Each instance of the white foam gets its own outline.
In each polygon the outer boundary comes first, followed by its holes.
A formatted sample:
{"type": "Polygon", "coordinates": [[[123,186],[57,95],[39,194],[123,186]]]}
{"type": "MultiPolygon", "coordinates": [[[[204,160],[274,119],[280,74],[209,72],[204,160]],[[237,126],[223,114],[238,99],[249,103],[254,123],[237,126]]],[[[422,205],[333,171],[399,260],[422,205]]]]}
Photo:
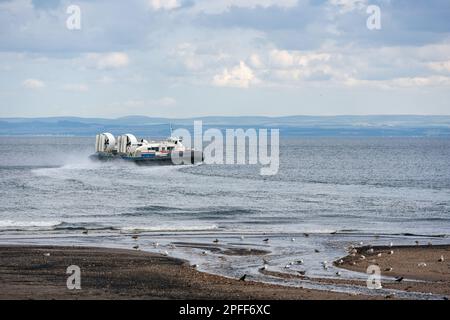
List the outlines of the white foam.
{"type": "Polygon", "coordinates": [[[24,221],[4,220],[0,220],[0,228],[21,228],[40,227],[38,228],[53,227],[58,225],[62,223],[59,221],[24,221]]]}
{"type": "Polygon", "coordinates": [[[165,231],[169,231],[173,232],[178,231],[202,231],[217,230],[219,226],[215,225],[196,225],[186,226],[163,225],[159,226],[132,226],[122,227],[120,230],[124,232],[135,232],[139,231],[142,232],[149,231],[147,232],[161,231],[161,232],[165,231]]]}

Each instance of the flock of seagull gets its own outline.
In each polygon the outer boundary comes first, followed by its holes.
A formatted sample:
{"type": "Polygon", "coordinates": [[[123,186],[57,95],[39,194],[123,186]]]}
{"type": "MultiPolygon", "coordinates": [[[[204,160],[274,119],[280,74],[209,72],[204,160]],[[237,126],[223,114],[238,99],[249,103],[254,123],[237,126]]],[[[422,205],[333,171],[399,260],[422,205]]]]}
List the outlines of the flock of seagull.
{"type": "MultiPolygon", "coordinates": [[[[366,256],[359,253],[357,246],[351,244],[347,249],[350,257],[357,257],[359,254],[359,260],[362,261],[366,260],[366,256]]],[[[292,261],[285,265],[284,269],[289,270],[295,265],[300,266],[305,264],[303,258],[298,260],[292,261]]],[[[262,271],[266,271],[270,263],[265,259],[263,259],[263,265],[257,270],[262,271]]],[[[322,261],[321,264],[324,270],[328,270],[330,266],[329,261],[322,261]]],[[[370,255],[374,254],[374,249],[369,245],[366,253],[370,255]]],[[[170,253],[166,250],[161,250],[160,254],[167,257],[170,253]]],[[[428,265],[424,262],[420,262],[417,266],[420,268],[424,268],[428,265]]],[[[353,266],[357,265],[356,260],[351,259],[347,262],[353,266]]],[[[301,276],[305,276],[306,272],[305,270],[300,270],[296,272],[301,276]]],[[[390,267],[385,267],[384,272],[392,272],[394,268],[390,267]]],[[[342,259],[334,263],[338,265],[342,265],[346,262],[342,259]]],[[[404,280],[404,277],[396,277],[394,281],[400,282],[404,280]]],[[[136,241],[139,239],[139,235],[135,234],[130,237],[136,241]]],[[[445,258],[442,254],[437,262],[444,262],[445,258]]],[[[136,243],[132,248],[135,250],[139,250],[140,246],[136,243]]],[[[244,274],[240,279],[241,281],[245,281],[248,275],[244,274]]],[[[158,242],[154,242],[152,247],[157,248],[160,246],[158,242]]],[[[175,245],[171,244],[167,246],[171,249],[176,249],[175,245]]],[[[395,253],[392,249],[387,252],[388,255],[392,255],[395,253]]],[[[217,245],[220,241],[217,238],[212,242],[217,245]]],[[[208,253],[205,249],[200,253],[203,255],[207,255],[208,253]]],[[[336,271],[334,275],[339,276],[342,275],[340,271],[336,271]]],[[[262,240],[265,243],[269,243],[270,239],[266,238],[262,240]]],[[[50,257],[50,253],[44,253],[44,258],[50,257]]],[[[381,252],[375,256],[379,258],[383,256],[381,252]]],[[[389,248],[393,248],[394,244],[390,241],[389,248]]],[[[361,241],[359,244],[360,250],[364,244],[361,241]]],[[[314,249],[314,253],[320,253],[319,249],[314,249]]],[[[84,230],[83,234],[87,235],[89,230],[84,230]]],[[[198,268],[198,264],[195,264],[190,267],[198,268]]],[[[295,242],[296,238],[290,238],[291,242],[295,242]]],[[[304,237],[309,237],[310,234],[304,233],[304,237]]],[[[246,238],[242,235],[239,239],[243,240],[246,238]]],[[[419,246],[419,241],[415,241],[415,245],[419,246]]],[[[370,260],[367,262],[375,262],[375,260],[370,260]]],[[[430,242],[428,245],[432,245],[430,242]]]]}

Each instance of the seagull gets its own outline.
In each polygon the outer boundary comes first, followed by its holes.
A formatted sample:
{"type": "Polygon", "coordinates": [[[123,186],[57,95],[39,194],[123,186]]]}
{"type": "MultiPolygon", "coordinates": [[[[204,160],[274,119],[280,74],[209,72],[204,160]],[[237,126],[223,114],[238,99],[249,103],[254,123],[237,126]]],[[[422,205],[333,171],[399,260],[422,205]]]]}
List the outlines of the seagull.
{"type": "Polygon", "coordinates": [[[264,242],[269,242],[269,239],[267,238],[262,241],[264,242]]]}
{"type": "Polygon", "coordinates": [[[202,251],[202,255],[207,255],[207,251],[202,251]]]}
{"type": "Polygon", "coordinates": [[[367,258],[363,255],[361,255],[360,259],[363,260],[365,260],[367,258]]]}
{"type": "Polygon", "coordinates": [[[393,247],[393,242],[390,242],[389,247],[393,247]]]}
{"type": "Polygon", "coordinates": [[[386,272],[390,272],[394,269],[391,267],[389,267],[385,269],[386,272]]]}
{"type": "Polygon", "coordinates": [[[219,241],[220,240],[216,239],[212,242],[215,243],[219,243],[219,241]]]}
{"type": "Polygon", "coordinates": [[[377,256],[377,257],[381,257],[382,255],[382,253],[378,253],[377,256]]]}
{"type": "Polygon", "coordinates": [[[418,264],[418,267],[427,267],[427,264],[423,262],[422,262],[418,264]]]}
{"type": "Polygon", "coordinates": [[[341,276],[341,272],[337,271],[336,274],[336,276],[341,276]]]}
{"type": "Polygon", "coordinates": [[[306,237],[309,237],[309,234],[308,233],[304,233],[305,238],[306,237]]]}
{"type": "Polygon", "coordinates": [[[299,259],[301,260],[297,260],[296,262],[298,265],[302,265],[304,263],[303,259],[299,259]]]}
{"type": "Polygon", "coordinates": [[[161,252],[162,255],[167,256],[169,255],[168,251],[165,251],[161,252]]]}
{"type": "Polygon", "coordinates": [[[45,258],[46,257],[50,257],[51,254],[49,253],[44,253],[45,258]]]}
{"type": "Polygon", "coordinates": [[[139,249],[139,245],[135,245],[134,247],[133,245],[133,249],[138,250],[139,249]]]}
{"type": "Polygon", "coordinates": [[[289,264],[285,266],[285,269],[290,269],[291,267],[291,265],[289,264]]]}
{"type": "Polygon", "coordinates": [[[88,234],[88,230],[84,230],[82,233],[82,234],[87,235],[88,234]]]}
{"type": "Polygon", "coordinates": [[[396,277],[395,280],[396,282],[400,282],[405,278],[403,277],[396,277]]]}
{"type": "Polygon", "coordinates": [[[153,245],[155,248],[159,246],[159,243],[158,242],[154,242],[153,245]]]}
{"type": "Polygon", "coordinates": [[[314,249],[315,253],[320,253],[320,251],[318,249],[314,249]]]}
{"type": "Polygon", "coordinates": [[[295,242],[296,239],[295,238],[291,238],[291,242],[295,242]]]}
{"type": "Polygon", "coordinates": [[[241,281],[245,281],[247,275],[245,274],[238,280],[241,281]]]}
{"type": "Polygon", "coordinates": [[[193,264],[191,267],[195,269],[199,267],[198,266],[197,264],[193,264]]]}
{"type": "Polygon", "coordinates": [[[364,243],[362,241],[358,244],[361,246],[363,246],[364,243]]]}
{"type": "Polygon", "coordinates": [[[389,253],[389,255],[393,255],[394,253],[394,251],[392,249],[389,253]]]}
{"type": "Polygon", "coordinates": [[[443,255],[442,254],[438,261],[439,262],[444,262],[445,260],[443,255]]]}
{"type": "Polygon", "coordinates": [[[374,249],[372,248],[368,249],[367,252],[371,254],[374,253],[374,249]]]}
{"type": "Polygon", "coordinates": [[[338,261],[339,266],[340,265],[344,264],[344,261],[342,259],[338,261]]]}
{"type": "Polygon", "coordinates": [[[264,265],[259,269],[259,271],[263,271],[267,269],[267,267],[268,266],[264,265]]]}
{"type": "Polygon", "coordinates": [[[306,274],[306,271],[298,271],[299,274],[303,276],[306,274]]]}

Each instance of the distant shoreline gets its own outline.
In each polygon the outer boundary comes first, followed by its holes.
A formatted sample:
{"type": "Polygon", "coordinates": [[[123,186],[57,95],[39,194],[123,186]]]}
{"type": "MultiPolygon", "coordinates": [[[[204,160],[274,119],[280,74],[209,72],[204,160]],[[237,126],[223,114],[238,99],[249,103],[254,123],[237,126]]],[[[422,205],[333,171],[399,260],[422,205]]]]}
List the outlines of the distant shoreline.
{"type": "Polygon", "coordinates": [[[387,136],[402,137],[450,137],[450,116],[428,115],[343,115],[341,116],[205,116],[186,118],[169,118],[138,116],[130,116],[113,119],[105,118],[62,117],[10,118],[0,118],[0,135],[38,135],[91,136],[103,132],[121,134],[127,131],[137,135],[166,136],[169,134],[169,126],[188,128],[193,126],[194,121],[202,121],[204,126],[222,130],[226,128],[279,128],[283,136],[291,136],[350,137],[354,136],[361,137],[383,137],[387,136]]]}

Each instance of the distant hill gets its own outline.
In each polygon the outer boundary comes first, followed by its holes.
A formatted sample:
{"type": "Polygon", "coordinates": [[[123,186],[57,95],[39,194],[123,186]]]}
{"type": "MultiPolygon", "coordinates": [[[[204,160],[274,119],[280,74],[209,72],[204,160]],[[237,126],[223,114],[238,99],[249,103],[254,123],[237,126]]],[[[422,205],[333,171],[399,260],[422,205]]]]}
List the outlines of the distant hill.
{"type": "Polygon", "coordinates": [[[174,127],[192,128],[194,120],[202,120],[205,128],[213,127],[221,129],[230,128],[279,128],[282,136],[441,136],[450,137],[450,116],[387,115],[377,115],[375,116],[296,116],[274,117],[252,116],[233,117],[217,116],[181,119],[156,118],[141,116],[128,116],[115,119],[67,117],[29,118],[0,118],[0,135],[65,135],[90,136],[102,132],[111,132],[115,134],[131,133],[139,135],[163,137],[169,135],[169,122],[174,127]]]}

